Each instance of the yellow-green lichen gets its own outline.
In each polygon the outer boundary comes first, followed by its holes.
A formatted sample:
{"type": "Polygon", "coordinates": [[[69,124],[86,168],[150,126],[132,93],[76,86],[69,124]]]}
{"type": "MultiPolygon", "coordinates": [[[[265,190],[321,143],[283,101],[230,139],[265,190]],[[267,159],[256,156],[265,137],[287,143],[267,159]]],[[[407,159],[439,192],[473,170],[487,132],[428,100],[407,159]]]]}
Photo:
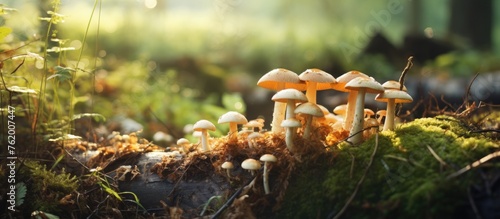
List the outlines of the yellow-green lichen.
{"type": "MultiPolygon", "coordinates": [[[[461,121],[452,117],[441,116],[434,118],[423,118],[401,125],[394,131],[385,131],[380,133],[378,139],[378,148],[372,164],[366,175],[365,179],[358,192],[345,213],[346,218],[426,218],[430,217],[441,218],[452,218],[458,206],[468,204],[467,188],[480,180],[474,173],[474,169],[456,178],[447,179],[448,175],[498,149],[498,143],[479,134],[470,132],[468,127],[461,121]]],[[[277,215],[281,218],[301,218],[314,217],[323,218],[334,215],[339,212],[355,189],[368,164],[375,145],[375,136],[358,146],[342,147],[335,152],[335,157],[331,162],[321,161],[324,165],[318,170],[311,170],[311,166],[302,166],[295,179],[290,183],[283,207],[277,215]]]]}

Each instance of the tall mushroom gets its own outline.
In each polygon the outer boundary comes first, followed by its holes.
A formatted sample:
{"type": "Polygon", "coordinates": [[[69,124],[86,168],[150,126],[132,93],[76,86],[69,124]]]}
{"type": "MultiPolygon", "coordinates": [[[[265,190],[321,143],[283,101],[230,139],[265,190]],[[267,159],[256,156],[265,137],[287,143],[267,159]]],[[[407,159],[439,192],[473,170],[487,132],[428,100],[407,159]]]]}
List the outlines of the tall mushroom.
{"type": "Polygon", "coordinates": [[[346,89],[345,86],[348,83],[352,80],[358,77],[367,78],[369,78],[369,76],[361,72],[352,70],[336,78],[337,83],[332,84],[332,89],[337,90],[343,92],[347,92],[349,93],[348,97],[347,110],[346,109],[347,114],[345,115],[344,120],[343,126],[344,130],[350,130],[352,125],[352,123],[354,116],[354,112],[356,107],[356,103],[357,91],[355,90],[346,89]]]}
{"type": "Polygon", "coordinates": [[[229,123],[230,129],[228,134],[229,140],[229,141],[233,141],[237,139],[238,130],[237,125],[240,124],[244,124],[248,123],[247,119],[241,114],[237,112],[233,111],[230,111],[226,113],[219,117],[218,122],[219,124],[228,123],[229,123]]]}
{"type": "Polygon", "coordinates": [[[384,125],[383,130],[394,130],[395,111],[395,107],[396,103],[408,103],[413,101],[412,97],[404,91],[400,90],[395,90],[389,89],[387,90],[386,90],[382,93],[378,94],[375,99],[377,101],[383,102],[387,102],[386,116],[384,125]]]}
{"type": "Polygon", "coordinates": [[[385,91],[381,84],[376,81],[372,78],[357,77],[346,84],[345,89],[357,91],[356,105],[353,122],[349,135],[350,136],[348,140],[354,144],[357,144],[361,142],[363,137],[362,133],[364,121],[364,116],[365,94],[368,93],[381,93],[385,91]]]}
{"type": "Polygon", "coordinates": [[[274,155],[270,154],[265,154],[260,157],[260,161],[262,161],[264,162],[263,181],[265,193],[266,195],[270,193],[268,178],[269,178],[269,164],[267,163],[272,162],[276,162],[277,160],[277,159],[274,155]]]}
{"type": "Polygon", "coordinates": [[[295,118],[295,116],[294,111],[296,107],[296,103],[301,103],[306,102],[308,101],[306,96],[300,91],[295,89],[285,89],[276,93],[272,98],[273,101],[286,103],[286,114],[285,119],[291,118],[295,118]]]}
{"type": "Polygon", "coordinates": [[[214,131],[216,130],[216,126],[215,128],[214,124],[207,120],[200,120],[193,125],[193,130],[196,131],[200,131],[201,133],[201,138],[202,150],[200,151],[204,152],[208,151],[208,138],[209,136],[208,131],[214,131]]]}
{"type": "MultiPolygon", "coordinates": [[[[264,88],[273,90],[278,91],[288,88],[293,88],[299,90],[306,90],[306,84],[300,80],[297,74],[289,70],[281,68],[277,68],[270,71],[261,77],[257,83],[257,85],[264,88]]],[[[281,102],[275,102],[273,114],[273,119],[271,125],[272,128],[271,131],[276,134],[283,132],[283,128],[280,127],[281,122],[284,118],[285,110],[285,104],[281,102]]]]}
{"type": "Polygon", "coordinates": [[[299,75],[299,79],[306,82],[307,89],[306,91],[306,95],[309,102],[316,103],[316,98],[317,90],[322,90],[331,89],[331,85],[332,83],[336,83],[336,81],[334,77],[328,73],[316,68],[312,68],[314,69],[308,69],[299,75]]]}
{"type": "Polygon", "coordinates": [[[313,121],[313,117],[320,117],[324,116],[324,114],[320,107],[319,107],[315,104],[311,102],[307,102],[298,106],[295,110],[295,114],[301,114],[305,115],[305,121],[303,137],[305,140],[309,140],[310,138],[311,129],[313,121]]]}

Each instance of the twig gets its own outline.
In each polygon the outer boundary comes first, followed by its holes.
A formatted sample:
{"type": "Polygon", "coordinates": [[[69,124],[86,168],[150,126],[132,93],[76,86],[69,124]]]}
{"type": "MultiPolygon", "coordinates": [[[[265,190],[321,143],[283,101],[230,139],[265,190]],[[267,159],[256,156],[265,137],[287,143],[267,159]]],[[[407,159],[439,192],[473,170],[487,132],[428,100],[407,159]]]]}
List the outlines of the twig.
{"type": "Polygon", "coordinates": [[[241,192],[242,192],[244,187],[254,181],[257,176],[256,176],[251,180],[244,186],[238,189],[227,201],[215,214],[210,217],[210,219],[214,219],[218,217],[233,201],[236,197],[238,197],[241,192]]]}
{"type": "Polygon", "coordinates": [[[478,210],[473,198],[472,197],[470,189],[470,186],[467,190],[468,199],[472,209],[473,209],[474,215],[475,213],[475,217],[476,219],[480,219],[482,218],[479,213],[479,210],[478,210]]]}
{"type": "Polygon", "coordinates": [[[445,161],[441,159],[437,153],[428,145],[427,146],[426,144],[427,148],[434,157],[440,164],[444,166],[448,166],[448,165],[445,161]]]}
{"type": "Polygon", "coordinates": [[[446,179],[451,179],[456,177],[464,173],[473,168],[477,167],[486,162],[489,161],[489,160],[500,156],[500,151],[496,151],[496,152],[491,153],[480,159],[470,164],[456,172],[449,175],[446,179]]]}
{"type": "Polygon", "coordinates": [[[406,67],[404,68],[399,79],[400,86],[400,90],[403,90],[404,83],[404,79],[406,74],[411,68],[413,65],[412,61],[413,57],[414,56],[410,56],[408,59],[406,67]]]}
{"type": "Polygon", "coordinates": [[[378,133],[376,133],[375,144],[375,146],[369,162],[362,176],[358,182],[355,189],[343,207],[339,212],[338,214],[333,217],[333,219],[337,219],[341,217],[355,197],[369,170],[372,164],[377,151],[378,145],[378,133]]]}

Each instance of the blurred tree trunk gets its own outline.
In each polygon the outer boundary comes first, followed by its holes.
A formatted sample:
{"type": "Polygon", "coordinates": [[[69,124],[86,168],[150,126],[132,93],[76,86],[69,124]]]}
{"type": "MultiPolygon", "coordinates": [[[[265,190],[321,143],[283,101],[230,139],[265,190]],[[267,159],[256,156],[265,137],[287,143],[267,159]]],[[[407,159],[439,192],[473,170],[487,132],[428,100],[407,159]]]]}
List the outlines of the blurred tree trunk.
{"type": "Polygon", "coordinates": [[[492,0],[482,0],[478,1],[464,0],[451,0],[450,5],[451,13],[450,17],[449,30],[450,34],[457,35],[464,38],[470,45],[478,49],[487,50],[491,50],[492,42],[493,2],[492,0]]]}
{"type": "Polygon", "coordinates": [[[421,15],[422,9],[421,4],[422,6],[421,0],[414,0],[410,2],[409,17],[409,22],[407,32],[408,35],[418,35],[422,33],[421,24],[421,15]]]}

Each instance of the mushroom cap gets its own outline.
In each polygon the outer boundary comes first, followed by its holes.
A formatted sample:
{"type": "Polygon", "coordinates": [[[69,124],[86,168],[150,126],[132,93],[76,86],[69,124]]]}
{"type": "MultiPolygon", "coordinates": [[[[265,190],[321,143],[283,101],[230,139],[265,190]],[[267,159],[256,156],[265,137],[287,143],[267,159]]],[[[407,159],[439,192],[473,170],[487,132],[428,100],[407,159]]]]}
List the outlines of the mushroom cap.
{"type": "Polygon", "coordinates": [[[288,88],[290,89],[285,89],[277,92],[272,98],[273,101],[282,102],[286,102],[289,100],[293,100],[297,103],[298,102],[308,102],[308,100],[305,94],[302,92],[296,89],[288,88]]]}
{"type": "Polygon", "coordinates": [[[317,104],[316,104],[322,111],[325,116],[329,114],[329,110],[325,107],[323,105],[317,104]]]}
{"type": "Polygon", "coordinates": [[[375,98],[376,101],[383,102],[388,102],[389,99],[395,99],[395,103],[408,103],[413,101],[412,97],[407,93],[405,91],[397,90],[386,90],[382,93],[378,94],[375,98]]]}
{"type": "Polygon", "coordinates": [[[357,90],[364,89],[368,93],[380,93],[384,92],[384,89],[381,84],[376,81],[372,78],[357,77],[352,80],[345,85],[345,88],[351,90],[357,90]]]}
{"type": "Polygon", "coordinates": [[[306,84],[302,81],[301,81],[296,73],[286,69],[282,68],[277,68],[270,71],[261,77],[257,83],[258,86],[268,89],[275,90],[281,90],[279,84],[284,84],[283,88],[293,88],[299,90],[306,90],[306,84]]]}
{"type": "Polygon", "coordinates": [[[248,122],[244,115],[235,111],[230,111],[226,113],[219,117],[218,122],[220,124],[225,123],[229,123],[244,124],[248,123],[248,122]]]}
{"type": "Polygon", "coordinates": [[[367,115],[371,116],[370,117],[374,115],[375,115],[374,111],[370,109],[366,108],[364,110],[364,114],[367,115]]]}
{"type": "Polygon", "coordinates": [[[303,114],[312,115],[310,116],[320,117],[324,116],[322,109],[315,104],[310,102],[305,102],[307,103],[300,104],[294,111],[295,114],[299,114],[299,113],[303,114]]]}
{"type": "Polygon", "coordinates": [[[186,144],[190,144],[189,140],[188,140],[185,138],[181,138],[177,140],[176,144],[181,146],[186,144]]]}
{"type": "Polygon", "coordinates": [[[248,123],[244,124],[244,127],[253,128],[261,128],[265,125],[264,124],[256,120],[252,120],[248,121],[248,123]]]}
{"type": "MultiPolygon", "coordinates": [[[[386,89],[391,89],[400,90],[400,83],[397,81],[393,80],[389,80],[382,84],[382,86],[386,89]]],[[[403,89],[401,90],[406,91],[407,91],[407,89],[403,84],[403,89]]]]}
{"type": "Polygon", "coordinates": [[[338,115],[345,115],[346,113],[347,108],[347,104],[341,104],[343,105],[339,105],[333,109],[333,112],[338,115]]]}
{"type": "Polygon", "coordinates": [[[360,77],[369,78],[369,76],[361,72],[353,70],[343,74],[336,79],[336,83],[332,84],[331,83],[331,88],[342,92],[350,92],[350,90],[346,89],[345,90],[345,85],[350,81],[355,78],[360,77]]]}
{"type": "Polygon", "coordinates": [[[241,163],[241,167],[244,169],[249,170],[257,170],[261,168],[261,163],[254,159],[250,158],[245,160],[241,163]]]}
{"type": "Polygon", "coordinates": [[[225,162],[220,166],[224,169],[233,169],[234,167],[234,166],[232,162],[227,161],[225,162]]]}
{"type": "Polygon", "coordinates": [[[316,68],[311,68],[313,69],[308,69],[299,75],[299,79],[303,81],[309,81],[316,82],[316,90],[323,90],[330,89],[332,83],[336,83],[336,81],[334,77],[328,73],[316,68]]]}
{"type": "Polygon", "coordinates": [[[375,113],[379,116],[386,116],[386,110],[379,110],[375,113]]]}
{"type": "Polygon", "coordinates": [[[216,126],[215,128],[214,124],[207,120],[200,120],[193,125],[193,129],[194,131],[198,131],[207,130],[214,131],[216,130],[216,126]]]}
{"type": "Polygon", "coordinates": [[[260,161],[267,162],[276,162],[277,160],[277,159],[274,155],[270,154],[265,154],[260,157],[260,161]]]}
{"type": "Polygon", "coordinates": [[[290,118],[283,120],[281,124],[281,127],[288,128],[292,128],[301,127],[301,122],[298,120],[294,118],[290,118]]]}

